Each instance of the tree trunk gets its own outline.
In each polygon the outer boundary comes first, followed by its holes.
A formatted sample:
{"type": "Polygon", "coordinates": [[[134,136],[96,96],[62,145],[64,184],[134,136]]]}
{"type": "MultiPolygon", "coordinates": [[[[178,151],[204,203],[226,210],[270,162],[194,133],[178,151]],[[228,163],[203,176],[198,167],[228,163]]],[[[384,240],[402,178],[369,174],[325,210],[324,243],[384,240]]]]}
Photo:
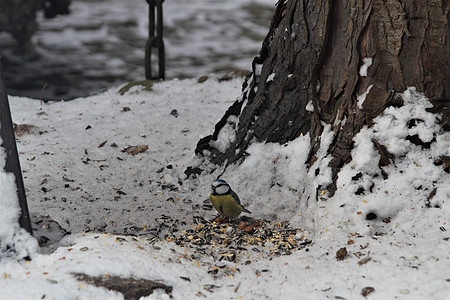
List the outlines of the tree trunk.
{"type": "MultiPolygon", "coordinates": [[[[244,81],[242,96],[231,106],[217,125],[213,134],[200,140],[195,153],[200,156],[207,154],[210,161],[216,164],[233,163],[245,157],[245,149],[254,141],[278,142],[283,143],[293,140],[300,135],[310,134],[311,142],[308,165],[312,166],[315,160],[324,126],[329,124],[334,132],[334,139],[328,151],[332,158],[328,166],[332,168],[332,184],[326,187],[332,195],[335,191],[337,175],[342,166],[350,161],[354,137],[364,125],[371,126],[373,120],[388,106],[402,106],[402,100],[396,95],[411,86],[424,93],[442,112],[448,130],[449,114],[445,106],[450,98],[450,64],[449,1],[352,0],[344,1],[318,0],[313,1],[289,0],[279,2],[259,56],[253,60],[253,73],[244,81]],[[230,136],[226,149],[215,146],[223,128],[234,128],[236,134],[230,136]]],[[[390,155],[383,146],[373,142],[380,153],[380,166],[388,164],[390,155]]],[[[313,170],[318,174],[321,170],[313,170]]]]}

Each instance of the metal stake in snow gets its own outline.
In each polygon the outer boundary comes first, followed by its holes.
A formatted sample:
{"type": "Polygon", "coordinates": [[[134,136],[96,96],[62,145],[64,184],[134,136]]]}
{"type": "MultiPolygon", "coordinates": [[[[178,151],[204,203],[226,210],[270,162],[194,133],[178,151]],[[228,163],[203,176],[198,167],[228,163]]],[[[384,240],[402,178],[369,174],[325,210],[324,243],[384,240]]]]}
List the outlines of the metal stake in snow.
{"type": "Polygon", "coordinates": [[[32,229],[26,199],[25,192],[21,170],[17,149],[11,116],[10,112],[9,101],[8,102],[6,87],[3,75],[3,67],[0,58],[0,135],[2,142],[1,146],[5,149],[6,155],[5,171],[9,173],[13,173],[15,177],[15,180],[21,213],[19,219],[20,226],[32,234],[32,229]]]}
{"type": "Polygon", "coordinates": [[[149,5],[149,37],[145,49],[145,75],[146,79],[157,79],[155,78],[164,79],[165,77],[165,58],[163,36],[163,21],[162,4],[164,0],[146,0],[149,5]],[[159,77],[152,77],[151,73],[151,63],[152,48],[158,48],[158,54],[159,77]],[[157,23],[155,24],[155,7],[157,12],[157,23]],[[156,37],[155,34],[155,26],[156,24],[156,37]]]}

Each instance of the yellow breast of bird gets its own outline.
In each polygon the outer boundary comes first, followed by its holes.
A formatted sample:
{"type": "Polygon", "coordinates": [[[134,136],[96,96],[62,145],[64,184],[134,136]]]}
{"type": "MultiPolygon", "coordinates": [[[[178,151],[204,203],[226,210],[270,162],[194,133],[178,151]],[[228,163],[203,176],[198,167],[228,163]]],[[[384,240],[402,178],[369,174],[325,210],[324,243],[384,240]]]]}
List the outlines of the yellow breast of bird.
{"type": "Polygon", "coordinates": [[[229,218],[237,218],[241,213],[243,209],[240,205],[236,203],[236,202],[231,195],[213,195],[211,194],[209,198],[214,207],[220,214],[225,216],[229,218]]]}

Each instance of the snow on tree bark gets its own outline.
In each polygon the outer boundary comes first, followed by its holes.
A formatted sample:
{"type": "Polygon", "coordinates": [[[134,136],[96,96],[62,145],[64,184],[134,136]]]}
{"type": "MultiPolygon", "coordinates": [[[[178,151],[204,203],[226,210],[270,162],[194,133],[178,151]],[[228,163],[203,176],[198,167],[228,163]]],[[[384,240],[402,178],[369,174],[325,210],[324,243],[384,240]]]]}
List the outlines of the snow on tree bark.
{"type": "MultiPolygon", "coordinates": [[[[397,95],[411,85],[425,94],[435,105],[437,111],[443,114],[444,127],[448,128],[449,118],[448,102],[450,98],[450,46],[449,19],[450,3],[446,1],[429,0],[420,2],[393,0],[340,1],[320,0],[315,1],[290,0],[279,1],[267,35],[263,43],[260,55],[253,60],[253,71],[244,82],[242,95],[228,110],[216,126],[213,134],[200,140],[195,152],[199,156],[207,155],[209,161],[218,165],[235,162],[245,157],[245,149],[254,141],[286,143],[303,134],[311,134],[311,145],[307,164],[311,167],[318,158],[316,154],[320,146],[320,137],[326,124],[330,124],[334,133],[334,139],[326,155],[331,155],[332,183],[326,187],[334,195],[339,170],[351,160],[351,151],[353,147],[353,138],[363,126],[371,126],[373,120],[388,106],[402,106],[402,99],[397,95]],[[235,126],[236,136],[229,144],[225,151],[217,149],[213,144],[224,126],[235,126]],[[239,116],[238,122],[230,123],[230,116],[239,116]]],[[[387,164],[392,157],[375,139],[374,146],[380,153],[380,167],[387,164]]]]}

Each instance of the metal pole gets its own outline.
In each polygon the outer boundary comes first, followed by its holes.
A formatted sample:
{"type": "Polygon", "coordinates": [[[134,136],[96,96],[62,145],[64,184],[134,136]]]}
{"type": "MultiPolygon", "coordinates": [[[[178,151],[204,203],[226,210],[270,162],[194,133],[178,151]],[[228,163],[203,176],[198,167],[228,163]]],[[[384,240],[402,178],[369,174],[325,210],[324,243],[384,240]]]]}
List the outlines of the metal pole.
{"type": "Polygon", "coordinates": [[[158,51],[159,73],[159,78],[164,79],[165,77],[165,53],[163,37],[163,19],[162,2],[165,0],[157,0],[157,14],[158,18],[157,23],[157,39],[158,51]]]}
{"type": "Polygon", "coordinates": [[[32,234],[32,229],[26,198],[21,169],[17,149],[11,116],[8,98],[7,95],[6,86],[3,75],[3,68],[0,56],[0,135],[2,142],[1,146],[5,149],[6,157],[5,172],[11,173],[15,176],[15,180],[21,213],[19,217],[19,225],[31,234],[32,234]]]}
{"type": "Polygon", "coordinates": [[[163,36],[163,21],[162,2],[165,0],[145,0],[149,5],[149,30],[148,39],[145,48],[145,75],[146,79],[157,79],[152,77],[152,72],[151,68],[152,60],[151,62],[152,51],[153,47],[158,49],[158,55],[159,79],[165,79],[165,58],[163,36]],[[157,18],[155,21],[155,8],[157,14],[157,18]],[[156,37],[155,34],[155,28],[156,30],[156,37]]]}
{"type": "Polygon", "coordinates": [[[154,39],[154,27],[155,29],[154,22],[155,17],[154,10],[154,4],[153,0],[146,0],[149,5],[149,26],[148,39],[146,43],[145,52],[145,76],[148,80],[152,78],[151,73],[151,58],[152,50],[154,39]]]}

